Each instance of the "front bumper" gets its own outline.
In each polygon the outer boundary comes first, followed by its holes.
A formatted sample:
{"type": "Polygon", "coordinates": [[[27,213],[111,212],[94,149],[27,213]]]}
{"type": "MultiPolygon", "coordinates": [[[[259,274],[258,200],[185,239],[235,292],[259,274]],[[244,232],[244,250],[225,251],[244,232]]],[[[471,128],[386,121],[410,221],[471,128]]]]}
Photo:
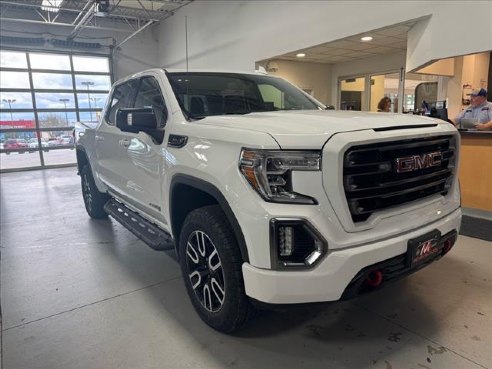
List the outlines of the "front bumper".
{"type": "Polygon", "coordinates": [[[339,300],[353,279],[360,271],[369,266],[406,253],[409,240],[416,238],[436,229],[443,235],[447,234],[453,231],[458,231],[461,221],[461,209],[458,209],[448,215],[428,225],[394,237],[375,242],[338,250],[330,250],[318,266],[311,270],[297,271],[277,271],[257,268],[245,262],[242,267],[246,293],[250,297],[262,302],[274,304],[305,303],[339,300]]]}

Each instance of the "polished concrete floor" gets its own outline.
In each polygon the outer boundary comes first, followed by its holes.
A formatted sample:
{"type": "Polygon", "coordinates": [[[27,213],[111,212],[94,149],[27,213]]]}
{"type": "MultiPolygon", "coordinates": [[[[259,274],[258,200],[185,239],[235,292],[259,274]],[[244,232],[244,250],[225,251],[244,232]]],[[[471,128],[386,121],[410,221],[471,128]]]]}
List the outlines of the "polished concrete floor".
{"type": "Polygon", "coordinates": [[[194,312],[184,289],[179,269],[172,252],[158,252],[147,247],[113,220],[93,221],[86,215],[81,198],[79,180],[74,168],[1,174],[1,262],[2,356],[4,369],[173,368],[314,368],[429,369],[492,368],[492,243],[461,236],[457,245],[445,258],[414,275],[373,294],[349,301],[263,313],[249,328],[234,336],[219,334],[203,324],[194,312]]]}

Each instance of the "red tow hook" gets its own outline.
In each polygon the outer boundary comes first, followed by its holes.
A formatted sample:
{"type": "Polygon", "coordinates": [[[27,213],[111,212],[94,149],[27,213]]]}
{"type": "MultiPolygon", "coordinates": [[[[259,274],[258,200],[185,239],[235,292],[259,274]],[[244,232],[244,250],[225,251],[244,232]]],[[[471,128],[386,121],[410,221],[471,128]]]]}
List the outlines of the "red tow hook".
{"type": "Polygon", "coordinates": [[[382,283],[383,279],[383,275],[381,271],[379,270],[375,270],[370,273],[366,280],[366,282],[369,286],[373,287],[377,287],[382,283]]]}
{"type": "Polygon", "coordinates": [[[455,238],[448,238],[444,243],[443,248],[442,255],[444,255],[450,251],[455,242],[455,238]]]}

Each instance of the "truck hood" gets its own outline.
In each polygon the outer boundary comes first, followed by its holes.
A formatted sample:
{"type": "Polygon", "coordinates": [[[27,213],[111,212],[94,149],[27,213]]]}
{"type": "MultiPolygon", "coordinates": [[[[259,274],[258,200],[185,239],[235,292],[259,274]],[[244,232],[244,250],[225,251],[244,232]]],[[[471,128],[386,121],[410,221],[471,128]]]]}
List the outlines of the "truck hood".
{"type": "Polygon", "coordinates": [[[245,115],[211,116],[196,121],[197,124],[211,125],[220,127],[235,128],[266,133],[271,135],[283,149],[320,149],[329,138],[335,133],[380,128],[389,128],[399,126],[406,127],[439,123],[440,121],[420,116],[398,114],[345,111],[305,110],[303,111],[288,111],[253,113],[245,115]]]}

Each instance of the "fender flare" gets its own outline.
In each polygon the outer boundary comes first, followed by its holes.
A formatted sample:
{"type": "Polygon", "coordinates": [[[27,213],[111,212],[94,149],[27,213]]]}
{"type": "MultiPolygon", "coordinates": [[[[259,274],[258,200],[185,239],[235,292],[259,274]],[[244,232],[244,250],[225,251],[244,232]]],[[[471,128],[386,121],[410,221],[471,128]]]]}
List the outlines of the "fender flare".
{"type": "MultiPolygon", "coordinates": [[[[216,200],[219,205],[224,212],[228,220],[231,225],[239,246],[242,258],[244,262],[249,262],[249,254],[241,227],[227,200],[218,188],[208,182],[189,175],[181,174],[177,174],[172,177],[170,188],[169,207],[169,212],[171,220],[171,225],[174,237],[175,223],[173,220],[172,211],[174,206],[173,201],[173,193],[177,185],[186,185],[195,188],[196,190],[204,192],[216,200]]],[[[176,246],[176,251],[177,251],[179,239],[175,242],[176,246]]]]}

